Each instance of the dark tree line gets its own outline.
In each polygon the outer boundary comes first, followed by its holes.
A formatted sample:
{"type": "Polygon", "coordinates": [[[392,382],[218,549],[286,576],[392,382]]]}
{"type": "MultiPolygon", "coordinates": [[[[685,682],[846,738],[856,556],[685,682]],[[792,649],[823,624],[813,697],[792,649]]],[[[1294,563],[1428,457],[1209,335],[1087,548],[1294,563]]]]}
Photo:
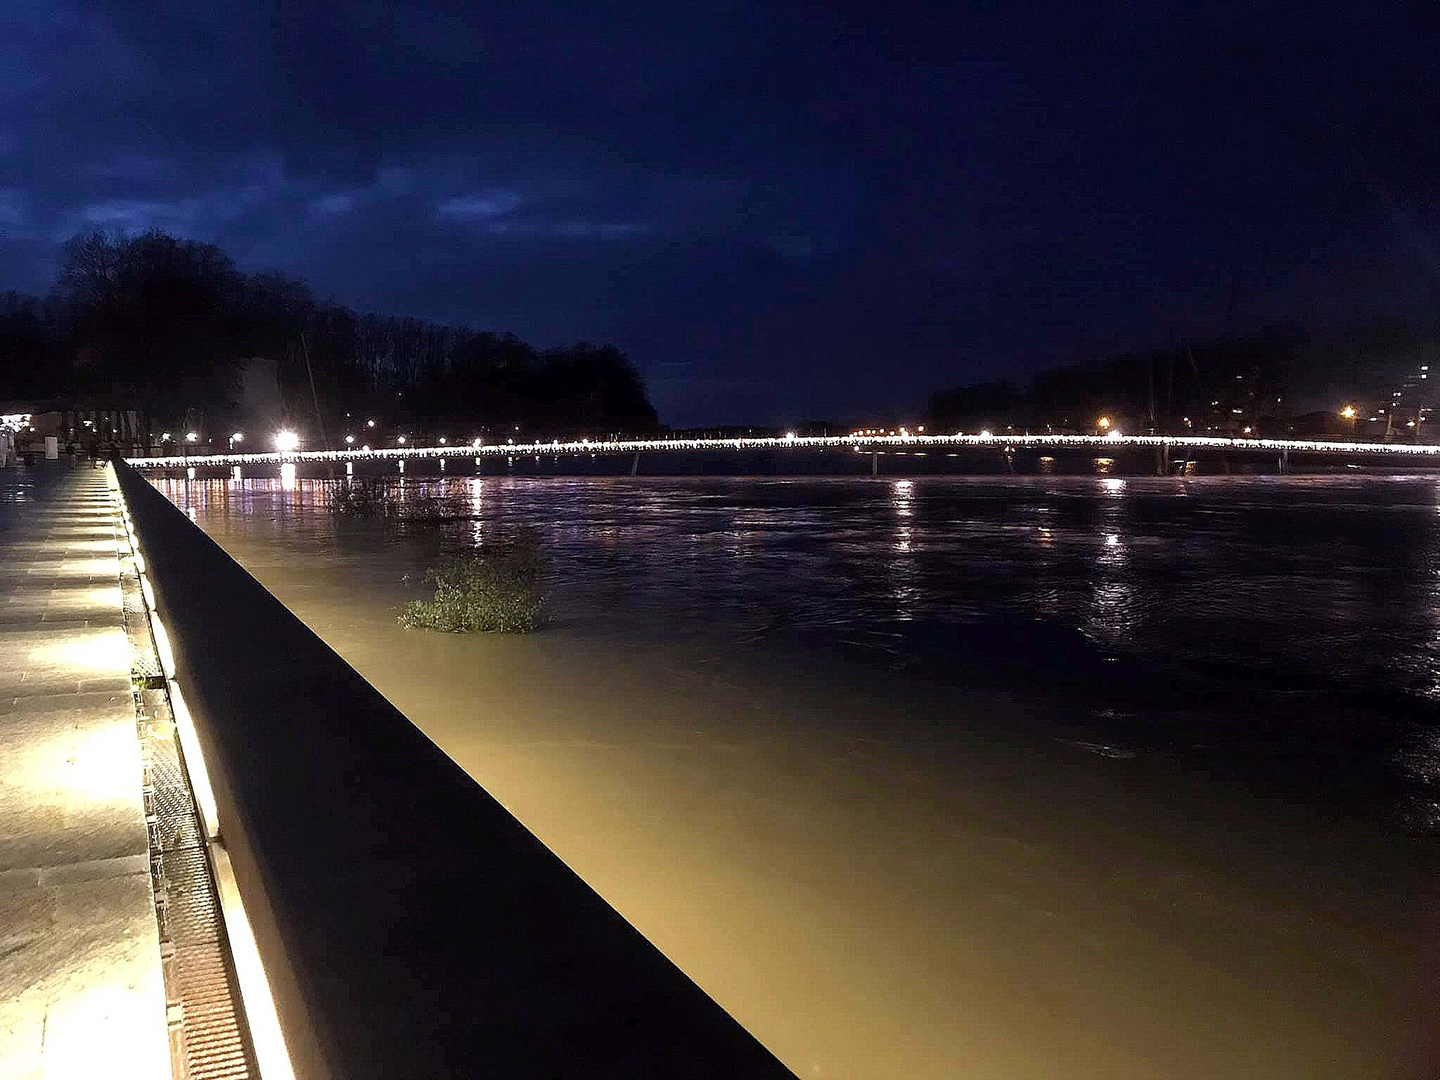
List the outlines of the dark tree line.
{"type": "Polygon", "coordinates": [[[38,298],[11,293],[0,297],[0,398],[33,400],[50,398],[139,410],[160,424],[189,414],[227,421],[240,407],[242,374],[257,357],[272,362],[286,412],[305,423],[315,416],[315,399],[333,432],[346,414],[374,411],[419,425],[448,423],[489,427],[523,425],[529,433],[646,432],[659,426],[641,377],[621,349],[584,343],[540,352],[514,336],[408,318],[359,314],[335,302],[318,300],[303,281],[278,273],[244,274],[220,248],[155,232],[131,237],[92,232],[75,236],[63,245],[59,279],[48,297],[38,298]]]}
{"type": "Polygon", "coordinates": [[[1233,432],[1276,433],[1287,429],[1297,417],[1312,410],[1334,410],[1344,403],[1355,402],[1367,413],[1391,405],[1394,388],[1405,387],[1417,391],[1399,400],[1433,406],[1421,365],[1440,355],[1434,334],[1394,328],[1371,328],[1315,333],[1292,327],[1272,327],[1253,334],[1187,342],[1171,348],[1125,354],[1082,365],[1063,366],[1043,371],[1026,385],[1005,381],[979,383],[937,393],[930,398],[927,418],[938,427],[963,430],[1003,430],[1007,425],[1035,430],[1093,431],[1101,415],[1123,420],[1128,430],[1172,433],[1233,432]]]}

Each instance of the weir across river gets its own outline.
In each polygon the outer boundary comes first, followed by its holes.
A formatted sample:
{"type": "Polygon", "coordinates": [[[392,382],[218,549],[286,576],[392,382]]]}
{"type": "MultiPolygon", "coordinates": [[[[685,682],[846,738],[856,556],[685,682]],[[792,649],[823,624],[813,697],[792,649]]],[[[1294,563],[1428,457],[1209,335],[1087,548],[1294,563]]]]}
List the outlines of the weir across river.
{"type": "Polygon", "coordinates": [[[833,450],[875,455],[897,453],[1040,450],[1153,450],[1163,465],[1177,452],[1187,457],[1199,452],[1271,457],[1284,472],[1292,454],[1332,459],[1344,457],[1373,461],[1440,462],[1440,444],[1416,443],[1162,435],[990,434],[913,434],[873,436],[802,436],[722,438],[674,438],[549,441],[490,443],[479,441],[441,445],[251,453],[195,454],[129,458],[127,462],[138,469],[163,469],[192,466],[227,466],[292,462],[378,461],[438,458],[501,458],[538,455],[632,455],[632,476],[636,471],[637,455],[707,452],[833,450]]]}

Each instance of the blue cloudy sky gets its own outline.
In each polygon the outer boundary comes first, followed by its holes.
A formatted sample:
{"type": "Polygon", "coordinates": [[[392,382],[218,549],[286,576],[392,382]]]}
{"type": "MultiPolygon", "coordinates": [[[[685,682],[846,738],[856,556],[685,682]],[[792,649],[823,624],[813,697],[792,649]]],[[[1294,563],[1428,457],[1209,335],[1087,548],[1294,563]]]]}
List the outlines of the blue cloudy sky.
{"type": "Polygon", "coordinates": [[[58,242],[80,229],[157,229],[221,244],[245,270],[278,269],[305,277],[317,292],[358,308],[512,331],[540,346],[582,339],[618,343],[640,363],[664,419],[676,424],[842,418],[914,409],[932,389],[976,379],[1025,375],[1054,362],[1285,320],[1317,325],[1383,318],[1433,326],[1438,312],[1440,78],[1432,55],[1440,24],[1434,5],[1343,3],[996,3],[592,2],[234,5],[184,2],[8,5],[0,45],[0,287],[43,292],[53,279],[58,242]]]}

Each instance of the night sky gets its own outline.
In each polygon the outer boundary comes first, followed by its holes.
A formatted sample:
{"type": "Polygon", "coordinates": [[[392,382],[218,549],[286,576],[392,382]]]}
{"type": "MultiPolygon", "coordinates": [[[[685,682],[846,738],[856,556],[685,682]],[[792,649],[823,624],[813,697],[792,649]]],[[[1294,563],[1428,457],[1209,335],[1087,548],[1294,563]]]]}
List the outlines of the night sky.
{"type": "Polygon", "coordinates": [[[897,415],[917,408],[931,390],[983,378],[1022,377],[1056,362],[1286,320],[1319,327],[1380,318],[1433,328],[1439,313],[1440,5],[1244,3],[821,4],[720,2],[459,4],[237,5],[205,3],[8,4],[1,39],[0,286],[43,293],[53,281],[59,242],[81,228],[154,228],[223,245],[244,270],[282,269],[352,308],[510,330],[541,347],[580,339],[619,344],[641,365],[663,420],[678,425],[897,415]]]}

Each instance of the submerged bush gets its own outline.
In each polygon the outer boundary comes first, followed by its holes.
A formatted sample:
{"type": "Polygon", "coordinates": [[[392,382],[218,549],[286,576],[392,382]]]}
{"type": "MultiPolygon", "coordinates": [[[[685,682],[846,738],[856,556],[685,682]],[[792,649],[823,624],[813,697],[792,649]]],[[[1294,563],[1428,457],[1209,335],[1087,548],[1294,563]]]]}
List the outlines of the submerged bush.
{"type": "Polygon", "coordinates": [[[364,478],[356,477],[330,484],[326,490],[326,508],[332,514],[342,516],[371,517],[376,516],[393,517],[398,513],[399,507],[390,486],[384,478],[364,478]]]}
{"type": "Polygon", "coordinates": [[[544,600],[539,589],[540,563],[538,536],[533,530],[526,530],[506,539],[490,543],[428,571],[426,581],[435,584],[434,599],[410,601],[399,619],[407,627],[462,633],[481,631],[524,633],[536,629],[544,600]]]}
{"type": "Polygon", "coordinates": [[[326,508],[332,515],[365,518],[380,517],[396,523],[420,525],[442,522],[461,516],[426,485],[397,483],[386,477],[351,477],[328,485],[326,492],[326,508]]]}

